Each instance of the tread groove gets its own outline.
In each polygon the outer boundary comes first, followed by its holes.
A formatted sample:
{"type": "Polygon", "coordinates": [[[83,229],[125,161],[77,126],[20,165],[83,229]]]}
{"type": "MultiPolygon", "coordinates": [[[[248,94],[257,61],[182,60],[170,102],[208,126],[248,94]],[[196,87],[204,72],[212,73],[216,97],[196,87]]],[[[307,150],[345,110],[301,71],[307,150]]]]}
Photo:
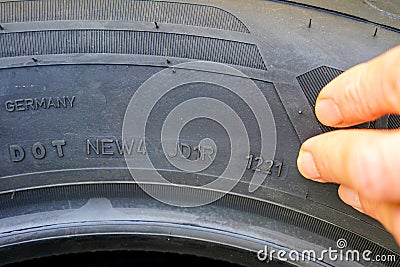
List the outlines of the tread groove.
{"type": "Polygon", "coordinates": [[[217,7],[195,4],[158,1],[143,1],[121,0],[100,1],[96,0],[42,0],[38,1],[13,1],[0,3],[0,22],[5,23],[25,22],[32,21],[67,20],[107,20],[154,22],[179,24],[220,29],[225,30],[249,33],[248,29],[240,20],[230,13],[217,7]]]}
{"type": "Polygon", "coordinates": [[[389,115],[388,120],[388,124],[387,122],[388,129],[395,129],[400,128],[400,115],[396,115],[392,114],[393,115],[389,115]]]}
{"type": "MultiPolygon", "coordinates": [[[[324,87],[332,80],[341,74],[344,71],[333,68],[325,66],[321,66],[297,77],[297,79],[310,105],[314,110],[315,106],[315,103],[319,93],[322,89],[324,87]]],[[[326,126],[319,123],[320,127],[323,132],[328,132],[333,130],[336,128],[326,126]]]]}
{"type": "Polygon", "coordinates": [[[0,58],[9,57],[55,54],[93,53],[134,54],[175,57],[218,62],[257,69],[267,70],[258,48],[255,44],[245,43],[236,41],[191,35],[170,33],[124,30],[49,30],[47,31],[35,31],[0,34],[0,58]]]}

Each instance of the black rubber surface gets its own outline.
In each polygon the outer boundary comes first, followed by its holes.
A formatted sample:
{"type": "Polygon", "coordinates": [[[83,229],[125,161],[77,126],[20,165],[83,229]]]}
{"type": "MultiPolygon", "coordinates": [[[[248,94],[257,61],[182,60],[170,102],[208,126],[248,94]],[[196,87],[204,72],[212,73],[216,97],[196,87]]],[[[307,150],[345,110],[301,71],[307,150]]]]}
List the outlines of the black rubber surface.
{"type": "MultiPolygon", "coordinates": [[[[374,255],[396,255],[396,261],[379,262],[338,262],[326,258],[287,262],[294,265],[309,266],[400,266],[400,248],[379,223],[343,204],[337,196],[337,186],[316,184],[302,178],[295,165],[300,143],[312,136],[335,129],[321,125],[312,112],[317,94],[327,83],[355,64],[368,60],[400,43],[400,31],[396,17],[382,17],[373,11],[367,12],[363,1],[345,1],[337,9],[311,1],[243,1],[239,0],[205,1],[147,1],[41,0],[37,1],[0,1],[0,265],[36,258],[74,253],[118,251],[148,251],[194,255],[247,266],[266,266],[265,262],[257,260],[257,252],[265,247],[301,251],[307,249],[322,250],[337,247],[337,240],[346,239],[348,249],[371,250],[374,255]],[[185,171],[170,162],[172,156],[163,150],[163,125],[174,110],[191,100],[210,98],[226,105],[206,109],[207,114],[221,115],[224,109],[233,111],[242,122],[249,141],[249,151],[230,148],[245,143],[243,139],[230,136],[228,129],[240,129],[237,124],[201,117],[188,121],[178,134],[184,159],[200,166],[200,142],[211,138],[217,148],[210,166],[193,172],[185,171]],[[127,136],[123,134],[124,121],[131,100],[139,95],[145,96],[137,105],[152,106],[145,127],[146,136],[127,136]],[[127,166],[124,156],[148,157],[157,172],[172,184],[153,183],[138,185],[127,166]],[[200,187],[217,179],[229,166],[230,158],[238,159],[244,170],[237,185],[220,199],[221,192],[200,187]],[[171,198],[184,196],[195,201],[219,198],[216,202],[198,207],[175,207],[160,202],[145,193],[143,189],[171,198]],[[154,103],[150,101],[153,90],[175,85],[154,103]],[[268,158],[262,151],[276,139],[274,158],[268,158]],[[264,127],[277,133],[276,137],[265,134],[264,127]],[[270,108],[272,124],[268,113],[258,113],[266,107],[270,108]],[[261,180],[253,178],[266,170],[261,180]],[[358,5],[362,14],[354,11],[358,5]]],[[[395,129],[400,127],[399,115],[392,115],[358,127],[395,129]]],[[[136,116],[129,124],[138,127],[142,125],[140,109],[136,116]]],[[[152,174],[145,169],[142,176],[152,174]]]]}
{"type": "MultiPolygon", "coordinates": [[[[319,93],[323,87],[324,87],[331,81],[342,73],[343,71],[329,67],[325,66],[321,66],[297,77],[297,79],[309,103],[314,110],[315,106],[315,103],[317,99],[319,93]]],[[[333,130],[333,128],[322,124],[319,125],[323,130],[325,132],[333,130]]]]}
{"type": "Polygon", "coordinates": [[[47,259],[38,259],[25,262],[21,264],[9,265],[9,267],[16,266],[20,267],[23,266],[44,266],[48,267],[56,265],[60,263],[82,267],[87,266],[114,266],[121,267],[129,265],[141,265],[139,266],[147,265],[182,266],[186,266],[191,265],[194,261],[197,264],[219,267],[230,267],[241,266],[239,265],[229,264],[225,262],[213,260],[194,256],[182,255],[176,255],[168,253],[142,252],[137,253],[129,252],[123,252],[119,251],[117,252],[87,253],[67,255],[57,256],[47,259]],[[175,260],[179,257],[179,263],[175,260]]]}

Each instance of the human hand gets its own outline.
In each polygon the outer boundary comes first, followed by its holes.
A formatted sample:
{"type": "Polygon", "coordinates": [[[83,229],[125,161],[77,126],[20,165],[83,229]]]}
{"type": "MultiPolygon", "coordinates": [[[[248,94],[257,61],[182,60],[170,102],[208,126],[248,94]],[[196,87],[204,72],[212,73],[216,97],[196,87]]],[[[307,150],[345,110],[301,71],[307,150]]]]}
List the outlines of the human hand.
{"type": "MultiPolygon", "coordinates": [[[[380,221],[395,238],[400,245],[400,129],[389,130],[345,129],[330,132],[309,139],[302,145],[297,162],[299,170],[305,177],[318,182],[330,182],[340,184],[338,192],[341,199],[346,203],[356,209],[380,221]]],[[[317,100],[315,111],[318,118],[325,125],[336,127],[346,127],[374,120],[384,115],[391,114],[400,114],[400,45],[382,55],[366,63],[361,64],[350,69],[329,83],[320,93],[317,100]]]]}

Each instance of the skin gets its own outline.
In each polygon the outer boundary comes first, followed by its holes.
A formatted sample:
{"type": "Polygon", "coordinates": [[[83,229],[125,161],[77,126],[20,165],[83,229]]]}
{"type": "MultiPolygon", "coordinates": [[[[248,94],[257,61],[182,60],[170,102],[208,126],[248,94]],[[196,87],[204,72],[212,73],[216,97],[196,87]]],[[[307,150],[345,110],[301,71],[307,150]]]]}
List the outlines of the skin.
{"type": "MultiPolygon", "coordinates": [[[[347,204],[379,221],[394,237],[400,246],[400,129],[390,130],[344,129],[323,134],[309,139],[302,144],[297,162],[299,170],[304,177],[319,182],[340,184],[338,191],[340,198],[347,204]]],[[[336,127],[346,127],[375,120],[384,115],[393,114],[400,114],[400,46],[399,46],[370,61],[356,66],[345,72],[327,85],[320,93],[317,100],[315,111],[318,119],[325,125],[336,127]]]]}

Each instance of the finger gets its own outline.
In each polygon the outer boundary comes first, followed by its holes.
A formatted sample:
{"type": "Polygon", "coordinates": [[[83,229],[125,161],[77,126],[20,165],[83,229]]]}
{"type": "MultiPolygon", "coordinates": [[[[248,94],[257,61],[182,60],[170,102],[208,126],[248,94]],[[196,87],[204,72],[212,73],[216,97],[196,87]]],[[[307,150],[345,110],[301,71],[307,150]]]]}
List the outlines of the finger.
{"type": "Polygon", "coordinates": [[[372,121],[384,115],[392,113],[400,114],[400,46],[399,46],[368,62],[356,66],[345,72],[329,83],[326,87],[322,89],[317,99],[315,111],[318,118],[325,125],[337,127],[345,127],[369,121],[372,121]]]}
{"type": "Polygon", "coordinates": [[[375,200],[371,200],[366,197],[361,195],[354,190],[348,187],[341,185],[338,190],[339,196],[345,203],[351,206],[359,211],[368,215],[379,221],[395,238],[398,244],[400,245],[400,203],[381,202],[375,200]]]}
{"type": "Polygon", "coordinates": [[[351,130],[340,130],[327,133],[314,137],[308,140],[302,145],[297,162],[299,170],[305,177],[313,180],[343,184],[356,190],[361,193],[368,195],[372,199],[400,202],[400,130],[366,130],[355,129],[351,130]]]}

